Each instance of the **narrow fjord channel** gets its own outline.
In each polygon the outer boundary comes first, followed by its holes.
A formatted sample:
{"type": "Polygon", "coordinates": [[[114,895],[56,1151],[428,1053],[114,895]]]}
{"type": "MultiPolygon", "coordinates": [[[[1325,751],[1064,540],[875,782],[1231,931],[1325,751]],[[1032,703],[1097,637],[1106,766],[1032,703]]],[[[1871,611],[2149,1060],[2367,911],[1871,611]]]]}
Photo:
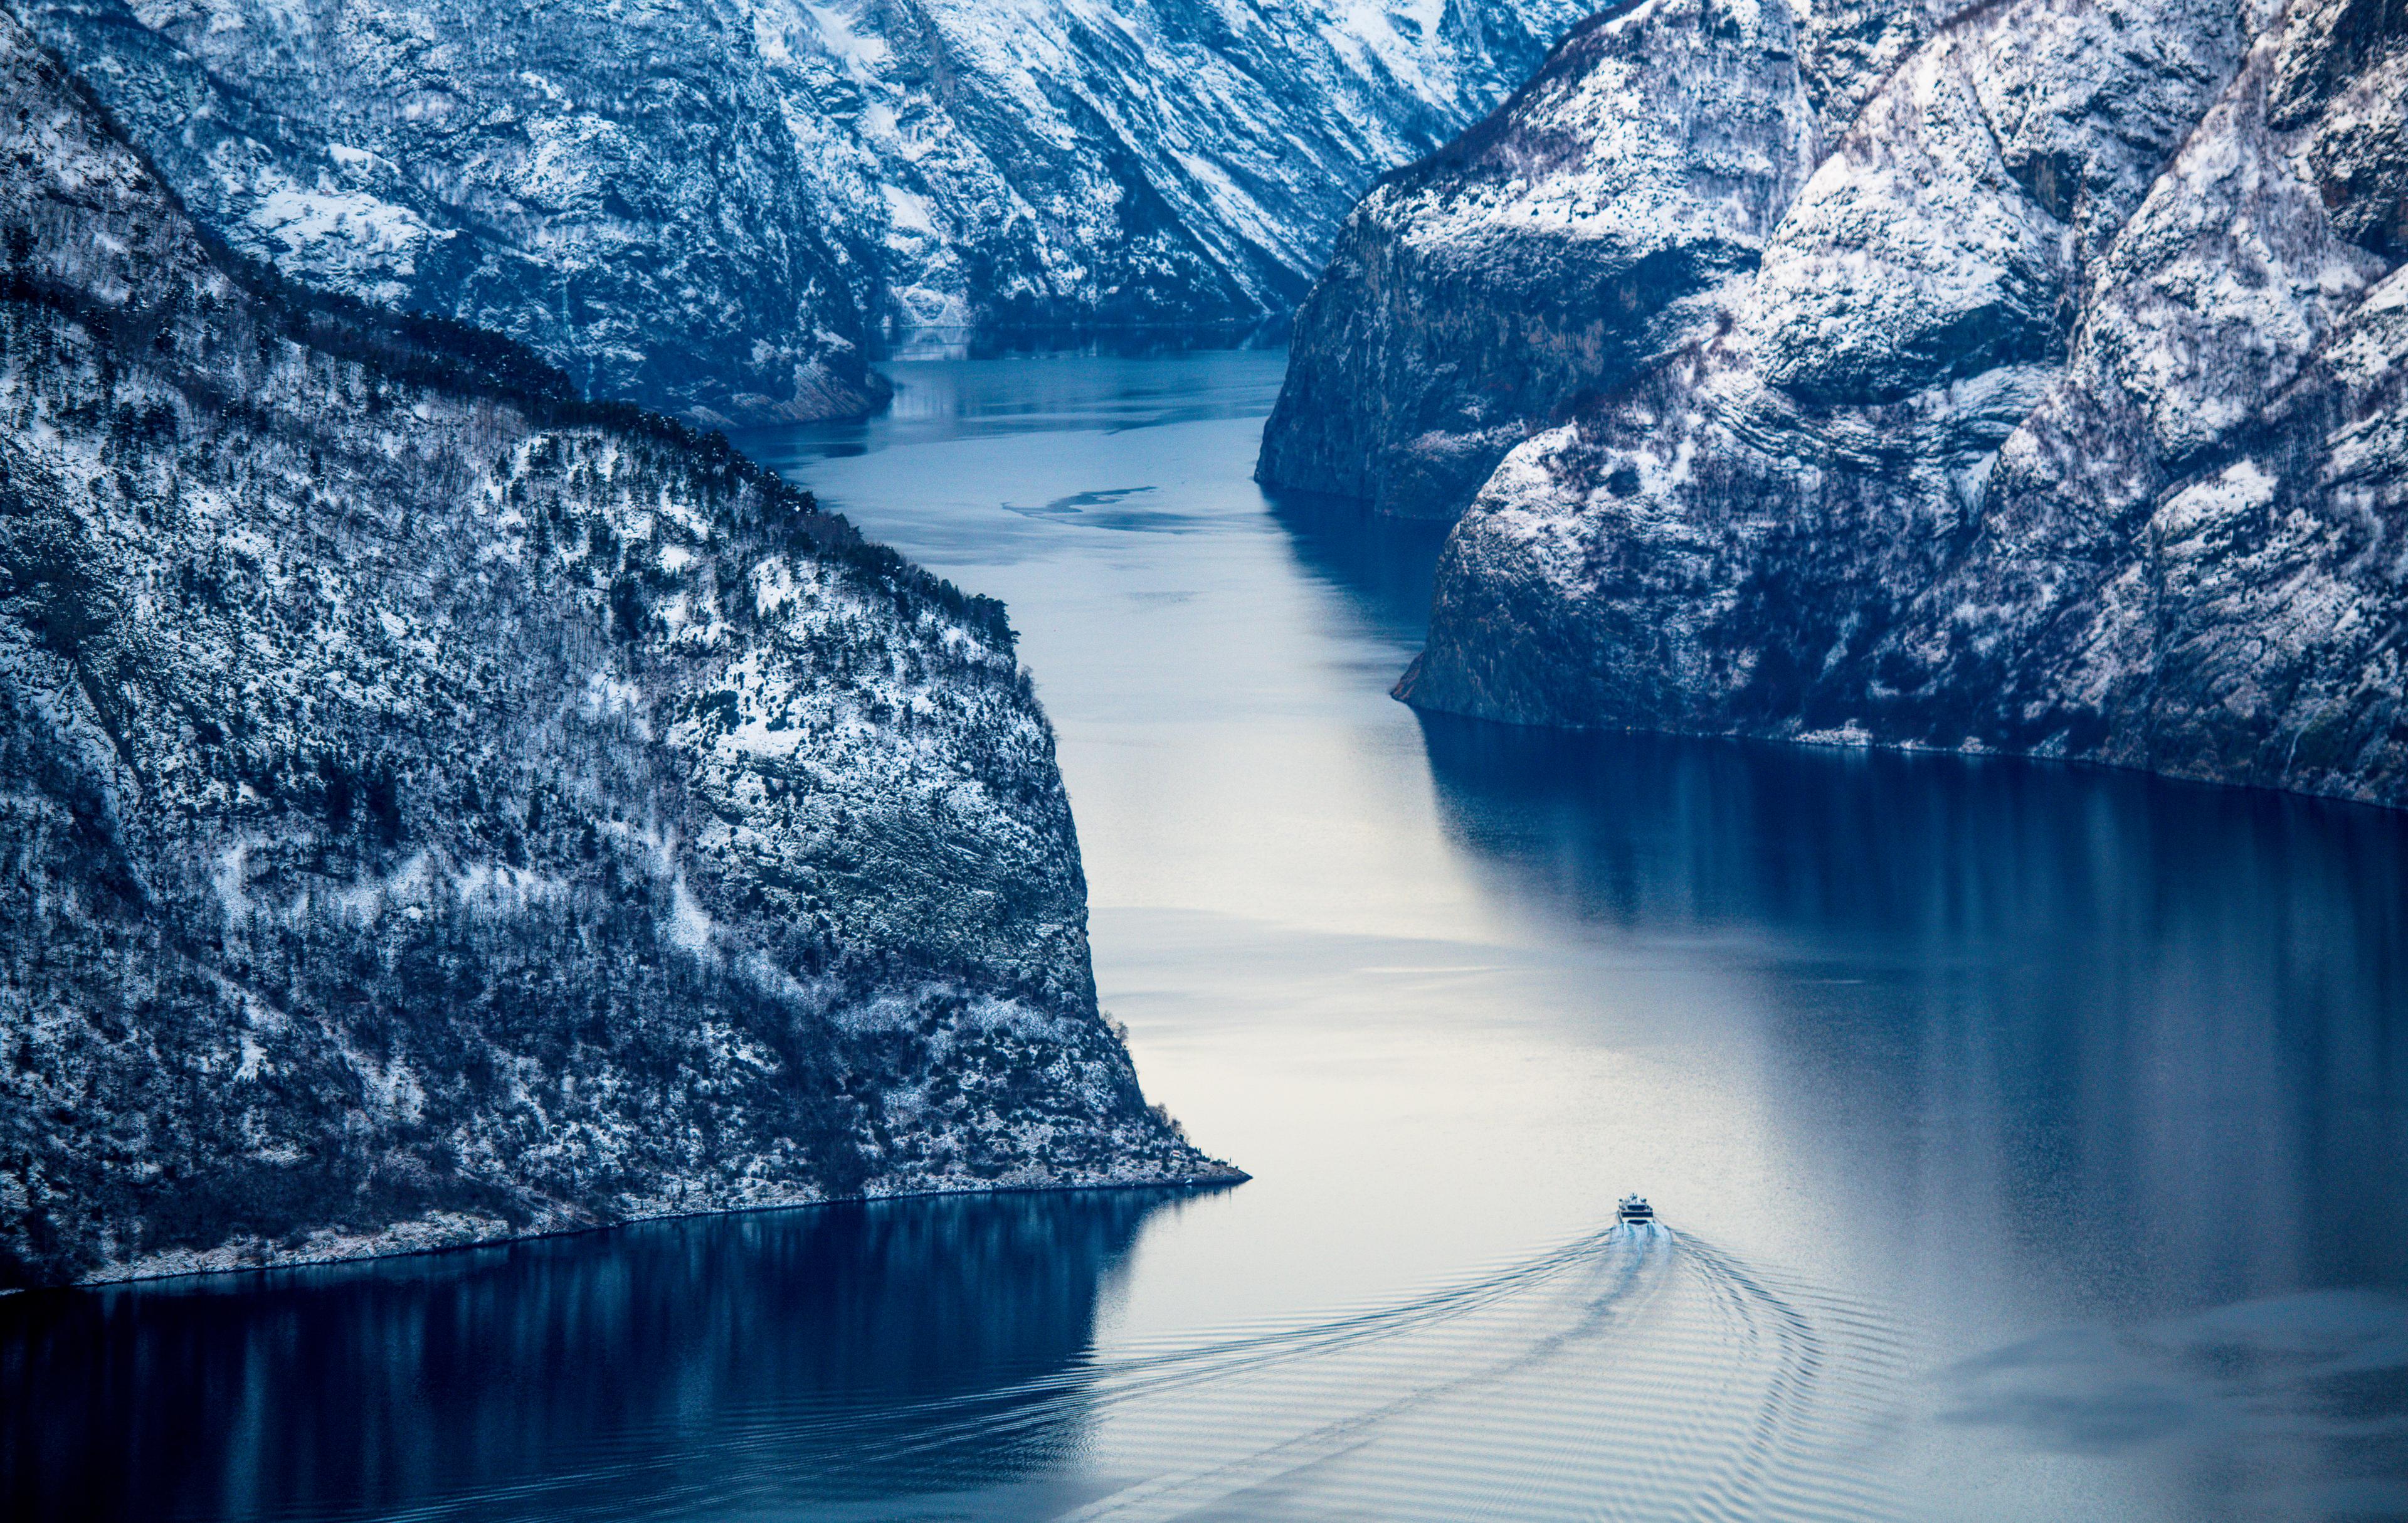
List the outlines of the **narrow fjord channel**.
{"type": "Polygon", "coordinates": [[[1007,603],[1058,740],[1084,852],[1097,979],[1154,1097],[1254,1181],[1221,1192],[1064,1194],[894,1202],[686,1222],[347,1268],[10,1299],[0,1387],[20,1414],[5,1481],[22,1516],[55,1510],[64,1486],[103,1516],[310,1518],[2297,1518],[2408,1513],[2408,823],[2386,812],[2039,764],[1531,733],[1418,717],[1386,692],[1420,642],[1438,531],[1265,499],[1248,478],[1282,356],[1228,352],[899,362],[891,414],[748,437],[742,446],[923,564],[1007,603]],[[1614,1200],[1653,1197],[1664,1227],[1613,1229],[1614,1200]]]}

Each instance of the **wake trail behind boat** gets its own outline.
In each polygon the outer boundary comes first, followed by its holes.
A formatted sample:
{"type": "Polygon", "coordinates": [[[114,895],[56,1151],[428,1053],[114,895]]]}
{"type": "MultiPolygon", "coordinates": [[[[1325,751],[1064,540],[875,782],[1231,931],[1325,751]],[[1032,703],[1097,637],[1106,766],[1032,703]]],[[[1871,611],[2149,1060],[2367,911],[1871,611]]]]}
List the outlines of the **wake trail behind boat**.
{"type": "MultiPolygon", "coordinates": [[[[1646,1223],[1614,1226],[1404,1300],[1315,1318],[1254,1323],[1206,1341],[1147,1340],[1110,1356],[964,1397],[871,1410],[835,1401],[757,1410],[717,1441],[682,1455],[679,1478],[652,1487],[647,1517],[747,1515],[832,1521],[973,1518],[1001,1523],[1148,1523],[1152,1520],[1414,1519],[1880,1519],[1899,1511],[1876,1480],[1909,1351],[1876,1309],[1780,1275],[1685,1233],[1646,1223]]],[[[595,1496],[638,1477],[603,1462],[509,1500],[570,1516],[569,1487],[595,1496]]],[[[438,1518],[472,1499],[458,1496],[412,1515],[438,1518]]]]}
{"type": "MultiPolygon", "coordinates": [[[[1342,1501],[1386,1518],[1868,1518],[1894,1511],[1869,1476],[1905,1351],[1872,1309],[1783,1282],[1707,1243],[1652,1223],[1609,1228],[1532,1258],[1401,1302],[1315,1322],[1261,1327],[1207,1343],[1138,1351],[956,1402],[931,1404],[914,1433],[852,1451],[865,1467],[890,1473],[926,1465],[937,1453],[996,1451],[1049,1432],[1078,1432],[1077,1454],[1103,1493],[1026,1511],[988,1495],[994,1514],[1096,1523],[1182,1518],[1324,1516],[1342,1501]]],[[[844,1516],[944,1516],[904,1507],[844,1516]]]]}

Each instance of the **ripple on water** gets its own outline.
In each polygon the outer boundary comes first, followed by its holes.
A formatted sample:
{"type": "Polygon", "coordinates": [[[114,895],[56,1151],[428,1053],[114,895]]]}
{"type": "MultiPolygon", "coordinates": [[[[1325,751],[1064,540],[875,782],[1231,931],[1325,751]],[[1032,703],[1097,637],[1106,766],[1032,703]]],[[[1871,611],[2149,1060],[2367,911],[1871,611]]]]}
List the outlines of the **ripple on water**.
{"type": "Polygon", "coordinates": [[[1068,1523],[1137,1523],[1150,1519],[1877,1518],[1900,1515],[1880,1474],[1906,1352],[1875,1309],[1788,1280],[1667,1228],[1615,1228],[1409,1300],[1308,1322],[1254,1324],[1201,1344],[1160,1343],[977,1398],[922,1408],[900,1429],[889,1410],[870,1431],[838,1415],[766,1414],[743,1447],[812,1456],[823,1518],[1057,1518],[1068,1523]],[[1036,1439],[1051,1459],[1019,1482],[947,1494],[924,1488],[953,1455],[990,1457],[1036,1439]],[[909,1499],[892,1490],[900,1476],[923,1478],[909,1499]]]}

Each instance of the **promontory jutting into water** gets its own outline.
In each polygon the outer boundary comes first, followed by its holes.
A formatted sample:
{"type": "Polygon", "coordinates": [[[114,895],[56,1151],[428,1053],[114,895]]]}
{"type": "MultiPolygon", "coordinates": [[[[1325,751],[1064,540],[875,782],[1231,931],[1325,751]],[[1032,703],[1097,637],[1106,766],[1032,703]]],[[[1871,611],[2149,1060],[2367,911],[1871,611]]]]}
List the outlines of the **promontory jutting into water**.
{"type": "Polygon", "coordinates": [[[1386,694],[1421,642],[1438,531],[1264,498],[1248,479],[1280,354],[905,361],[890,415],[750,436],[742,447],[964,588],[1005,598],[1058,737],[1090,890],[1097,978],[1154,1098],[1254,1179],[1236,1188],[903,1200],[689,1221],[349,1267],[0,1301],[1,1510],[21,1516],[919,1518],[2002,1517],[2195,1520],[2398,1515],[2408,1500],[2408,820],[2385,812],[2038,764],[1639,738],[1578,738],[1418,717],[1386,694]],[[1617,1226],[1616,1201],[1637,1191],[1659,1221],[1617,1226]]]}

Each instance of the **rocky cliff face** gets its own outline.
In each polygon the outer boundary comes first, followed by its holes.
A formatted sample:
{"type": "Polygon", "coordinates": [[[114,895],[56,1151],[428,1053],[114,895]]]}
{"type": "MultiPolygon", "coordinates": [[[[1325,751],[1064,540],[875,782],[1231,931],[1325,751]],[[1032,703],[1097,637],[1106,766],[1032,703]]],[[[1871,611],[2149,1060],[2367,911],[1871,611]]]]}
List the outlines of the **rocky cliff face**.
{"type": "Polygon", "coordinates": [[[1078,852],[1052,748],[999,608],[929,579],[724,449],[648,413],[580,403],[563,378],[505,341],[302,292],[216,251],[53,60],[0,19],[0,1286],[386,1252],[689,1211],[916,1190],[1228,1177],[1143,1104],[1125,1055],[1094,1008],[1078,852]]]}
{"type": "Polygon", "coordinates": [[[1596,17],[1574,32],[1504,108],[1432,158],[1384,178],[1343,224],[1332,264],[1298,314],[1287,379],[1266,433],[1257,476],[1268,487],[1363,499],[1379,511],[1412,517],[1453,517],[1534,421],[1600,376],[1627,371],[1698,321],[1698,298],[1733,272],[1753,267],[1772,223],[1811,170],[1817,138],[1787,11],[1752,0],[1661,0],[1596,17]]]}
{"type": "Polygon", "coordinates": [[[1509,451],[1588,394],[1612,389],[1722,323],[1739,299],[1706,291],[1766,266],[1749,299],[1784,309],[1768,315],[1767,379],[1808,402],[1904,395],[1950,373],[1985,373],[2019,357],[2061,358],[2071,317],[2067,282],[2130,212],[2159,165],[2236,67],[2247,28],[2233,6],[1981,6],[1942,28],[1925,7],[1880,3],[1794,13],[1777,0],[1654,0],[1608,11],[1579,29],[1514,100],[1454,146],[1382,183],[1344,224],[1338,256],[1299,315],[1290,381],[1266,437],[1259,474],[1268,486],[1355,496],[1386,512],[1454,518],[1509,451]]]}
{"type": "Polygon", "coordinates": [[[710,424],[859,411],[881,393],[866,351],[883,332],[928,324],[1249,321],[1294,307],[1324,255],[1329,231],[1374,172],[1429,151],[1494,103],[1580,12],[1579,0],[1316,0],[1307,5],[1158,0],[1100,11],[1058,0],[999,5],[919,0],[706,0],[676,5],[578,1],[534,9],[466,0],[399,7],[348,0],[47,0],[28,12],[213,233],[308,283],[458,319],[517,338],[562,366],[589,395],[630,397],[710,424]]]}
{"type": "MultiPolygon", "coordinates": [[[[1991,750],[2100,761],[2408,804],[2399,639],[2408,608],[2401,539],[2408,499],[2401,244],[2408,26],[2396,5],[2302,0],[2283,10],[2227,4],[2011,0],[1947,19],[1870,89],[1836,138],[1809,134],[1811,173],[1770,150],[1750,159],[1743,182],[1775,208],[1756,245],[1658,301],[1612,298],[1589,323],[1632,337],[1497,426],[1528,435],[1482,481],[1443,556],[1429,649],[1399,689],[1416,704],[1524,722],[1991,750]]],[[[1665,248],[1709,224],[1696,206],[1656,214],[1688,172],[1591,136],[1608,162],[1530,159],[1518,197],[1587,197],[1665,248]]],[[[1652,0],[1616,15],[1624,54],[1683,69],[1703,52],[1749,69],[1778,52],[1778,18],[1743,10],[1748,25],[1652,0]]],[[[1859,87],[1818,82],[1794,22],[1790,65],[1765,65],[1768,89],[1823,122],[1859,87]]],[[[1312,300],[1428,327],[1440,299],[1420,288],[1351,300],[1342,263],[1312,300]]],[[[1498,160],[1550,141],[1525,95],[1475,135],[1498,160]]],[[[1516,236],[1495,224],[1451,252],[1493,270],[1516,236]]],[[[1471,177],[1439,174],[1431,194],[1451,208],[1479,196],[1471,177]]],[[[1299,334],[1299,369],[1353,352],[1299,334]]],[[[1405,241],[1443,225],[1426,214],[1406,223],[1405,241]]]]}

